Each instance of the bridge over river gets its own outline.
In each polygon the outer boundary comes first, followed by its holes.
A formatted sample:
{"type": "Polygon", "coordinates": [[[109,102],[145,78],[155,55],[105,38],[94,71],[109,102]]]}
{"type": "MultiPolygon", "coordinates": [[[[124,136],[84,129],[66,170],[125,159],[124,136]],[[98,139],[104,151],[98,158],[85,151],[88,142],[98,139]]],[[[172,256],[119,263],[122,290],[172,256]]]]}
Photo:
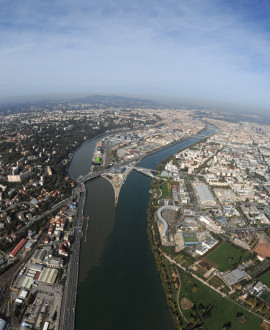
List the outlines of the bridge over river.
{"type": "Polygon", "coordinates": [[[87,174],[83,176],[82,175],[77,178],[76,181],[79,187],[82,183],[83,184],[88,181],[98,177],[101,176],[108,180],[112,185],[114,189],[115,197],[115,202],[117,205],[118,199],[118,198],[122,185],[130,172],[130,171],[135,170],[139,172],[152,178],[157,177],[152,173],[157,173],[157,171],[152,169],[134,166],[122,165],[118,165],[120,166],[116,166],[109,168],[111,169],[104,169],[100,171],[94,172],[90,172],[87,174]],[[120,170],[124,168],[126,169],[124,170],[120,170]]]}
{"type": "Polygon", "coordinates": [[[90,180],[103,175],[104,174],[112,174],[117,172],[117,169],[121,168],[119,167],[124,167],[127,169],[131,170],[135,170],[144,174],[152,178],[156,176],[153,175],[153,173],[157,173],[157,171],[152,169],[134,166],[127,166],[123,165],[125,166],[116,166],[112,167],[109,169],[104,169],[100,171],[94,172],[90,172],[87,174],[83,176],[81,174],[76,180],[76,182],[79,184],[84,183],[90,180]]]}

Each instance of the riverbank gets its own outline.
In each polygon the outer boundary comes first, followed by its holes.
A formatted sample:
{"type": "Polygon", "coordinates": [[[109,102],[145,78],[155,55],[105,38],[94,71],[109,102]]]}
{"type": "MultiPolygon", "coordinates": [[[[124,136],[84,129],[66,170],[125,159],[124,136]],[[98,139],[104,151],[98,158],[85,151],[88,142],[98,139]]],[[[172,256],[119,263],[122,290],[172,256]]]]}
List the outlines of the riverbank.
{"type": "MultiPolygon", "coordinates": [[[[177,277],[178,272],[177,268],[168,261],[163,255],[160,249],[161,243],[157,224],[156,213],[159,207],[157,202],[159,197],[153,198],[153,193],[148,204],[147,215],[147,233],[151,248],[152,253],[155,261],[156,267],[160,277],[167,303],[170,312],[176,329],[182,329],[185,323],[185,319],[184,319],[178,302],[179,292],[181,288],[181,282],[178,276],[177,277]]],[[[152,182],[153,187],[153,183],[154,179],[152,182]]]]}
{"type": "MultiPolygon", "coordinates": [[[[69,163],[67,165],[67,169],[69,169],[69,167],[73,159],[74,155],[80,148],[94,140],[98,138],[99,138],[104,135],[106,136],[106,133],[107,131],[104,132],[99,134],[86,141],[82,144],[81,145],[76,147],[76,148],[72,153],[70,156],[69,161],[68,159],[69,163]]],[[[72,179],[74,179],[73,177],[72,179]]]]}
{"type": "MultiPolygon", "coordinates": [[[[181,143],[187,142],[187,146],[185,147],[190,147],[199,142],[197,141],[193,143],[195,144],[190,145],[189,142],[190,139],[200,139],[198,138],[193,136],[187,137],[187,136],[183,138],[166,145],[164,145],[144,154],[144,155],[138,157],[134,159],[116,164],[111,168],[118,166],[125,166],[131,164],[137,165],[137,164],[142,162],[145,159],[152,156],[153,155],[167,149],[169,150],[175,146],[176,146],[181,143]]],[[[80,180],[80,184],[84,184],[90,180],[91,180],[99,176],[103,176],[104,172],[108,172],[103,169],[99,174],[98,171],[91,174],[91,172],[88,168],[88,175],[84,177],[86,178],[81,177],[80,180]]],[[[122,182],[120,185],[114,183],[114,180],[107,180],[112,183],[115,193],[115,195],[116,205],[118,200],[118,196],[120,192],[122,184],[125,181],[120,179],[121,180],[117,180],[122,182]]],[[[98,144],[100,141],[98,140],[99,136],[95,137],[97,138],[92,139],[92,141],[97,141],[97,143],[91,153],[95,153],[97,148],[98,144]]],[[[207,131],[208,127],[203,128],[205,129],[198,131],[202,132],[195,135],[201,134],[203,131],[207,131]]],[[[198,140],[203,142],[203,139],[198,140]]],[[[186,148],[184,148],[180,150],[184,150],[186,148]]],[[[92,160],[92,154],[91,156],[91,162],[92,160]]],[[[84,145],[83,143],[82,147],[82,149],[84,145]]],[[[104,178],[108,179],[107,177],[104,178]]]]}
{"type": "Polygon", "coordinates": [[[78,283],[79,273],[79,264],[81,245],[81,240],[83,237],[83,224],[84,218],[83,214],[85,206],[86,196],[86,189],[84,185],[79,188],[75,187],[74,194],[76,194],[76,198],[78,206],[77,211],[77,216],[74,221],[73,228],[74,233],[73,236],[73,242],[70,249],[71,255],[68,264],[67,272],[64,289],[63,290],[61,306],[61,310],[59,322],[59,329],[74,329],[76,316],[75,311],[77,296],[78,283]]]}
{"type": "Polygon", "coordinates": [[[96,139],[101,137],[103,136],[105,137],[110,135],[111,134],[118,132],[123,132],[134,131],[142,129],[143,128],[139,128],[133,129],[123,127],[123,128],[118,129],[106,130],[104,132],[100,133],[99,134],[94,136],[90,139],[89,139],[81,144],[82,145],[77,146],[70,156],[68,160],[67,169],[69,169],[69,167],[73,159],[74,155],[80,148],[96,139]]]}
{"type": "MultiPolygon", "coordinates": [[[[187,136],[182,138],[167,145],[157,148],[143,156],[137,161],[137,164],[143,160],[144,159],[152,155],[153,154],[169,147],[171,147],[183,141],[187,140],[191,138],[196,138],[197,135],[202,133],[203,132],[207,130],[207,126],[204,127],[204,128],[197,132],[195,136],[187,136]]],[[[210,125],[213,126],[215,125],[210,125]]],[[[195,144],[198,142],[194,143],[195,144]]],[[[215,134],[214,132],[213,134],[215,134]]],[[[190,145],[189,147],[191,147],[190,145]]],[[[182,150],[184,150],[183,148],[182,150]]]]}
{"type": "MultiPolygon", "coordinates": [[[[233,325],[232,329],[246,329],[245,325],[239,324],[239,319],[236,315],[243,315],[247,326],[256,329],[264,317],[250,310],[249,306],[245,306],[237,299],[231,296],[211,278],[207,280],[199,271],[196,273],[196,259],[184,251],[179,252],[175,252],[173,247],[165,246],[161,243],[159,229],[157,225],[156,213],[159,208],[158,202],[161,182],[154,179],[152,182],[151,197],[148,206],[148,224],[147,231],[152,251],[163,286],[166,299],[177,329],[181,329],[186,326],[195,327],[205,327],[211,329],[220,329],[229,323],[233,325]]],[[[170,161],[168,157],[164,162],[170,161]]],[[[201,140],[195,143],[201,143],[201,140]]]]}
{"type": "Polygon", "coordinates": [[[85,211],[85,216],[90,216],[89,229],[86,244],[81,244],[80,275],[78,293],[78,302],[76,322],[76,329],[130,329],[134,330],[146,328],[155,330],[174,329],[171,323],[170,316],[167,309],[159,279],[149,245],[146,232],[146,212],[149,193],[150,179],[132,170],[122,188],[116,210],[114,206],[113,191],[104,190],[104,184],[110,185],[103,177],[87,182],[88,198],[85,211]]]}
{"type": "MultiPolygon", "coordinates": [[[[133,171],[128,176],[126,181],[121,190],[116,211],[115,208],[112,187],[108,181],[100,177],[86,182],[87,192],[84,215],[90,217],[89,228],[87,235],[86,243],[81,244],[78,295],[76,314],[76,329],[115,329],[131,329],[135,330],[145,328],[156,330],[175,329],[166,303],[162,287],[150,246],[146,231],[147,225],[147,207],[149,199],[150,178],[133,171]],[[106,318],[104,318],[104,310],[106,310],[106,318]]],[[[154,168],[163,159],[192,143],[196,142],[196,138],[191,138],[166,147],[141,160],[141,167],[154,168]]],[[[71,167],[72,177],[77,177],[83,172],[88,170],[84,160],[85,154],[89,155],[89,151],[94,149],[93,142],[79,150],[73,161],[77,161],[71,167]]]]}
{"type": "Polygon", "coordinates": [[[110,173],[109,176],[107,173],[102,175],[102,177],[109,181],[112,186],[114,190],[115,204],[116,207],[118,202],[120,192],[122,186],[126,180],[129,174],[132,170],[131,168],[127,168],[123,174],[114,174],[110,173]]]}

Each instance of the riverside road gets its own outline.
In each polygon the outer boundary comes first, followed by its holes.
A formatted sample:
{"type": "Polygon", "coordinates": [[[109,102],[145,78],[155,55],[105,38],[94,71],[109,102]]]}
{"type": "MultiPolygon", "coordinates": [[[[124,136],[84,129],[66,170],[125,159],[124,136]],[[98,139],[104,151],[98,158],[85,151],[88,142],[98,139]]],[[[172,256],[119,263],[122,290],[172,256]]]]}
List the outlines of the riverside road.
{"type": "MultiPolygon", "coordinates": [[[[103,171],[95,172],[91,172],[80,176],[76,178],[77,186],[75,190],[77,196],[78,206],[77,217],[74,223],[74,241],[71,248],[71,253],[63,295],[62,301],[60,321],[59,324],[59,329],[74,329],[75,323],[75,315],[77,294],[78,276],[78,268],[80,256],[80,247],[82,234],[84,205],[85,205],[86,193],[84,183],[103,174],[107,173],[112,169],[104,169],[103,171]],[[85,191],[81,191],[83,187],[85,191]]],[[[168,149],[162,153],[163,160],[168,153],[171,153],[180,146],[178,150],[195,142],[195,138],[193,138],[161,149],[168,149]]],[[[130,164],[132,168],[139,159],[134,160],[120,163],[113,167],[125,166],[130,164]]],[[[149,166],[147,163],[146,166],[139,167],[141,171],[149,172],[153,166],[151,163],[151,168],[145,168],[149,166]]],[[[153,154],[159,153],[157,149],[153,154]]],[[[79,174],[77,170],[75,172],[79,174]]]]}
{"type": "Polygon", "coordinates": [[[61,314],[59,324],[59,329],[74,329],[75,319],[75,313],[77,293],[78,277],[78,269],[80,254],[80,247],[82,231],[83,221],[83,214],[86,196],[86,191],[84,186],[83,192],[81,186],[77,191],[77,198],[79,202],[77,216],[74,225],[74,241],[71,247],[71,253],[70,260],[68,266],[67,275],[63,295],[61,309],[61,314]]]}

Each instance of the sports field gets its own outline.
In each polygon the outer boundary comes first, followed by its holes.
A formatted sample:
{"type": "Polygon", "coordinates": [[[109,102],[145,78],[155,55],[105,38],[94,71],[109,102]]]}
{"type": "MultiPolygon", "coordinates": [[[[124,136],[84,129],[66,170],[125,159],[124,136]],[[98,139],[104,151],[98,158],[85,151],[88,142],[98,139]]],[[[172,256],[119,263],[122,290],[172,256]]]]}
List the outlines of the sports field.
{"type": "Polygon", "coordinates": [[[207,256],[207,260],[208,259],[217,265],[219,270],[221,271],[225,271],[229,270],[235,266],[242,260],[242,261],[248,257],[241,251],[242,250],[237,249],[232,246],[225,243],[223,243],[209,255],[207,256]]]}

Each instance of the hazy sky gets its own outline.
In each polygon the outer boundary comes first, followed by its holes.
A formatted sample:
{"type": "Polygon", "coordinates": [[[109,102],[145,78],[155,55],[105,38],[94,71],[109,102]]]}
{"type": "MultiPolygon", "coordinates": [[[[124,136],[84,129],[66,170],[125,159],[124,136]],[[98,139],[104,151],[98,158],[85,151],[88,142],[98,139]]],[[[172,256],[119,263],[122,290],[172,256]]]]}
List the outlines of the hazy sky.
{"type": "Polygon", "coordinates": [[[158,0],[36,0],[0,0],[0,98],[5,96],[57,93],[94,93],[181,98],[201,98],[240,103],[270,108],[270,0],[175,0],[162,1],[158,0]]]}

